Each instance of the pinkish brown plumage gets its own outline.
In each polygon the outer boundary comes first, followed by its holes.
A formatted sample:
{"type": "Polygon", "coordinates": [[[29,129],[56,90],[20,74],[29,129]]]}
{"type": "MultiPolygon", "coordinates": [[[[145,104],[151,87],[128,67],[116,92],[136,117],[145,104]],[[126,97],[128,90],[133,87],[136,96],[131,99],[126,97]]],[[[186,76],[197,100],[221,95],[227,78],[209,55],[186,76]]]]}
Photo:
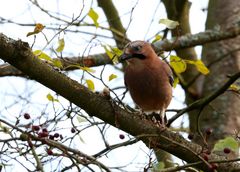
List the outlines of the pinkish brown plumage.
{"type": "Polygon", "coordinates": [[[170,103],[172,96],[172,72],[169,66],[163,61],[159,58],[149,43],[142,41],[134,41],[127,44],[122,55],[121,54],[120,60],[126,60],[128,64],[125,69],[125,73],[124,78],[126,87],[129,89],[131,97],[136,104],[145,112],[156,112],[160,114],[161,121],[165,126],[164,119],[165,115],[165,111],[170,103]]]}

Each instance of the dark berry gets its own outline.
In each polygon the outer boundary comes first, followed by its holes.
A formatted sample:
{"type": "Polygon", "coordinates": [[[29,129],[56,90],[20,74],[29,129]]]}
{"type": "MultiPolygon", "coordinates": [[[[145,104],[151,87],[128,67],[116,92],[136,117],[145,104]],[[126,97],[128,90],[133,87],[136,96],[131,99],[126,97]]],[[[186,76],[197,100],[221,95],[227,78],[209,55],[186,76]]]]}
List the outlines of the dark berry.
{"type": "Polygon", "coordinates": [[[32,128],[33,131],[39,131],[40,130],[40,126],[36,125],[33,125],[32,128]]]}
{"type": "Polygon", "coordinates": [[[56,138],[58,138],[60,136],[59,133],[55,133],[54,136],[56,138]]]}
{"type": "Polygon", "coordinates": [[[71,128],[71,132],[74,133],[76,132],[75,128],[71,128]]]}
{"type": "Polygon", "coordinates": [[[43,128],[42,131],[43,132],[48,132],[47,128],[43,128]]]}
{"type": "Polygon", "coordinates": [[[192,140],[194,138],[194,134],[193,133],[189,133],[188,138],[190,140],[192,140]]]}
{"type": "Polygon", "coordinates": [[[124,139],[126,137],[122,134],[120,134],[119,137],[120,139],[124,139]]]}
{"type": "Polygon", "coordinates": [[[60,137],[61,141],[63,138],[63,136],[61,134],[60,137]]]}
{"type": "Polygon", "coordinates": [[[30,119],[30,114],[26,113],[24,115],[25,120],[26,119],[30,119]]]}
{"type": "Polygon", "coordinates": [[[207,128],[205,132],[206,132],[207,135],[211,135],[213,131],[213,129],[211,128],[207,128]]]}
{"type": "Polygon", "coordinates": [[[50,149],[48,149],[47,152],[48,155],[53,155],[53,151],[50,149]]]}
{"type": "Polygon", "coordinates": [[[49,139],[54,140],[54,135],[49,135],[49,139]]]}
{"type": "Polygon", "coordinates": [[[223,148],[225,149],[223,150],[225,154],[229,154],[231,151],[231,149],[226,147],[227,148],[223,148]]]}

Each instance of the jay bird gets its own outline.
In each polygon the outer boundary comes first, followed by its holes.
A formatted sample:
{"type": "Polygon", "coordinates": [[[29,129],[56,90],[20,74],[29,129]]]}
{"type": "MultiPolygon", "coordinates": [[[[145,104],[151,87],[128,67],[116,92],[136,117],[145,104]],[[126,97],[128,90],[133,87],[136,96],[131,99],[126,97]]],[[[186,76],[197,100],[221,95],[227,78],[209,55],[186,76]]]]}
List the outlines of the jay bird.
{"type": "Polygon", "coordinates": [[[172,92],[173,78],[171,69],[167,63],[161,60],[155,52],[152,46],[148,43],[144,41],[134,41],[127,44],[124,49],[124,52],[119,58],[120,61],[127,61],[127,65],[124,72],[124,81],[127,88],[128,89],[133,100],[140,108],[143,112],[150,113],[158,113],[160,116],[160,122],[164,127],[166,123],[165,111],[169,104],[172,98],[172,92]]]}

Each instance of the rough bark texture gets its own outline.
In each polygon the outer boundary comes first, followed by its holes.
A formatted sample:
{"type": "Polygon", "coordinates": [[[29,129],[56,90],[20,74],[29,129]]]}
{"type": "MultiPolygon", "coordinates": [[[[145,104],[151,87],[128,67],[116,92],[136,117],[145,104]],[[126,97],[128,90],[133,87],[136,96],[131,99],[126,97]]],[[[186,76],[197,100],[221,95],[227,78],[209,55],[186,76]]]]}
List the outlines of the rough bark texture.
{"type": "Polygon", "coordinates": [[[129,42],[129,41],[125,34],[126,32],[126,31],[121,22],[120,18],[118,14],[118,12],[113,3],[112,0],[98,0],[98,4],[102,9],[103,10],[108,22],[110,29],[113,29],[117,32],[112,32],[114,39],[118,48],[121,49],[124,47],[127,42],[129,42]],[[120,34],[117,34],[118,33],[120,34]]]}
{"type": "MultiPolygon", "coordinates": [[[[166,129],[162,130],[159,126],[155,125],[150,121],[142,119],[139,115],[132,114],[121,108],[110,99],[101,95],[92,92],[77,82],[67,77],[63,74],[55,70],[50,66],[35,57],[32,52],[27,43],[19,41],[15,41],[0,33],[0,58],[21,70],[32,78],[55,91],[70,101],[74,103],[86,111],[90,115],[95,116],[112,125],[118,124],[119,128],[140,139],[147,145],[153,148],[159,148],[171,153],[187,162],[194,162],[199,161],[202,163],[195,166],[203,170],[208,170],[210,166],[199,154],[200,154],[202,150],[201,146],[195,144],[187,141],[180,135],[177,133],[172,132],[166,129]]],[[[234,169],[240,169],[239,164],[235,163],[221,163],[219,166],[219,171],[224,171],[234,169]]],[[[220,160],[225,160],[225,157],[218,156],[214,154],[209,155],[209,159],[220,160]]]]}
{"type": "MultiPolygon", "coordinates": [[[[236,37],[236,38],[228,40],[220,41],[213,43],[208,44],[203,47],[203,59],[206,64],[209,64],[216,60],[220,57],[224,57],[218,62],[211,66],[210,70],[210,74],[206,76],[203,84],[203,96],[209,94],[221,86],[227,78],[227,75],[231,75],[240,71],[240,52],[238,51],[231,53],[227,56],[222,55],[230,52],[239,47],[240,43],[240,37],[236,37]]],[[[227,135],[233,134],[235,129],[240,131],[240,112],[239,114],[240,101],[239,97],[231,92],[227,92],[220,96],[215,100],[202,112],[200,121],[200,126],[202,129],[211,128],[214,130],[213,134],[209,141],[211,147],[214,144],[216,140],[223,138],[227,135]]],[[[212,29],[218,27],[222,30],[235,23],[239,21],[240,11],[240,1],[218,0],[210,0],[209,3],[207,20],[206,25],[206,29],[212,29]]],[[[192,125],[191,130],[196,130],[196,128],[192,125]]]]}

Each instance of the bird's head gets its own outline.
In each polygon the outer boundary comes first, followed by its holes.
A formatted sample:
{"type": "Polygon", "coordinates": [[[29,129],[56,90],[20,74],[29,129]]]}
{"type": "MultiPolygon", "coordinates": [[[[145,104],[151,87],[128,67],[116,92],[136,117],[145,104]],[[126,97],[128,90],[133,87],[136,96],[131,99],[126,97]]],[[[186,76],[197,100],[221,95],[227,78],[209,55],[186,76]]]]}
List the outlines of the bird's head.
{"type": "Polygon", "coordinates": [[[154,58],[156,55],[151,45],[151,44],[148,43],[144,41],[134,41],[127,44],[124,49],[124,53],[119,57],[119,60],[122,61],[128,60],[130,61],[131,59],[146,60],[150,58],[154,58]]]}

